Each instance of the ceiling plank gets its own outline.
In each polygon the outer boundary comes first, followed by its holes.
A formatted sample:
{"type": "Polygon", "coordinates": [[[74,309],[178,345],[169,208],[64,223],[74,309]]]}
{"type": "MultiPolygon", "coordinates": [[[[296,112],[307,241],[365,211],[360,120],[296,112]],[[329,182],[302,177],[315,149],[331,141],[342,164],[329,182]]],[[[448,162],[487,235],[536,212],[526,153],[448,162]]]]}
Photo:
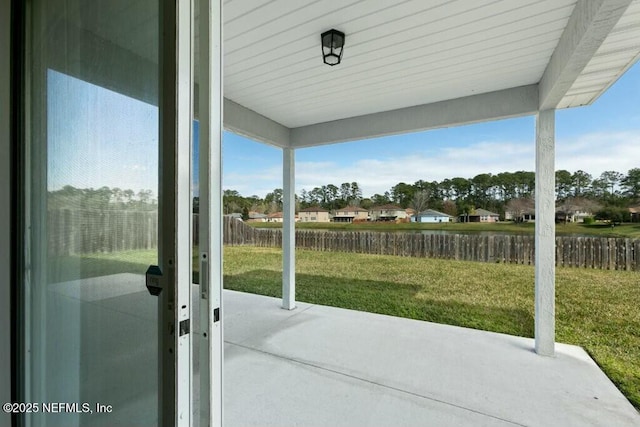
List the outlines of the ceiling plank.
{"type": "Polygon", "coordinates": [[[534,114],[538,107],[538,85],[529,85],[450,100],[350,118],[300,127],[291,129],[290,145],[294,148],[300,148],[397,134],[506,118],[534,114]]]}
{"type": "Polygon", "coordinates": [[[567,92],[626,10],[632,0],[579,0],[574,10],[544,73],[539,85],[539,106],[540,110],[556,108],[567,92]]]}

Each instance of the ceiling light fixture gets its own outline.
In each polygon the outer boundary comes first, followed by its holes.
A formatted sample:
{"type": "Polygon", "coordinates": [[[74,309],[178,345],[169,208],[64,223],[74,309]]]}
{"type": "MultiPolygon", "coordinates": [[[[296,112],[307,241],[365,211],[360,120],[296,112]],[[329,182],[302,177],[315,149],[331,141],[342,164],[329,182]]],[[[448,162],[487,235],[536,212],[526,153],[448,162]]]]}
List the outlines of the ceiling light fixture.
{"type": "Polygon", "coordinates": [[[345,39],[345,33],[332,29],[321,34],[322,50],[324,63],[333,66],[340,63],[342,57],[345,39]]]}

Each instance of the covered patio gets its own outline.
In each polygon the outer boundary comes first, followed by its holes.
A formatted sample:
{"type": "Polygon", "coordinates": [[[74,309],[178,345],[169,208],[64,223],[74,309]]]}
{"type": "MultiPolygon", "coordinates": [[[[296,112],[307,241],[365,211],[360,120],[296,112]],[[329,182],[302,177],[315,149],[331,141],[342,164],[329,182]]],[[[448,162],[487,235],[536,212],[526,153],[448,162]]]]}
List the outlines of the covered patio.
{"type": "Polygon", "coordinates": [[[223,6],[224,126],[228,130],[283,149],[283,309],[296,309],[295,276],[295,153],[297,149],[528,115],[536,116],[535,151],[535,352],[543,356],[555,355],[555,110],[592,104],[640,57],[640,0],[484,1],[478,2],[420,1],[390,1],[350,2],[325,1],[283,6],[287,2],[255,3],[225,2],[223,6]],[[332,67],[322,64],[320,34],[332,27],[344,33],[345,41],[342,62],[332,67]],[[270,48],[277,39],[277,50],[270,48]]]}
{"type": "Polygon", "coordinates": [[[556,357],[550,358],[536,356],[532,339],[317,305],[299,303],[296,311],[280,310],[278,299],[226,290],[224,294],[225,318],[225,426],[450,426],[557,426],[568,427],[605,426],[630,427],[640,425],[640,415],[604,374],[582,348],[556,343],[556,357]]]}
{"type": "Polygon", "coordinates": [[[225,369],[225,422],[229,425],[414,425],[631,426],[640,423],[640,416],[582,348],[555,343],[555,110],[590,105],[640,58],[640,0],[556,1],[414,1],[314,2],[281,8],[285,2],[255,3],[224,2],[224,125],[227,130],[283,149],[283,252],[282,301],[224,291],[225,369]],[[536,116],[535,143],[535,340],[301,303],[296,301],[295,236],[295,154],[298,149],[529,115],[536,116]],[[346,34],[342,63],[330,67],[321,63],[320,34],[334,28],[346,34]]]}

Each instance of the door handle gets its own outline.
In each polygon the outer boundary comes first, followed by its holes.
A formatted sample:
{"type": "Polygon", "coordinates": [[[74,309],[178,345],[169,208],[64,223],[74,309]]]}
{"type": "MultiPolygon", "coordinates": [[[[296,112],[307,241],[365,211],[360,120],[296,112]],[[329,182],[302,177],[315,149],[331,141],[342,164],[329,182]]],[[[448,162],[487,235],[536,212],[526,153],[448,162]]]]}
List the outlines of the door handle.
{"type": "Polygon", "coordinates": [[[150,265],[147,270],[145,275],[146,277],[146,286],[150,294],[154,296],[158,296],[163,289],[162,273],[160,267],[156,265],[150,265]]]}

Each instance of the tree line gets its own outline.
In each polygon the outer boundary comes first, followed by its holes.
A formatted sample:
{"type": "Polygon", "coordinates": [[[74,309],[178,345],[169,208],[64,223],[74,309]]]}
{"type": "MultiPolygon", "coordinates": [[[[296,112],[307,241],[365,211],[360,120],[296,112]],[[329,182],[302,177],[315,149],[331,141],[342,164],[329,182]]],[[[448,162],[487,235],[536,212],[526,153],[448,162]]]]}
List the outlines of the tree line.
{"type": "MultiPolygon", "coordinates": [[[[492,173],[479,174],[471,178],[455,177],[437,181],[419,180],[413,183],[400,182],[383,192],[364,197],[358,182],[346,182],[339,185],[328,184],[308,190],[304,188],[296,197],[296,210],[312,206],[320,206],[328,210],[339,209],[351,205],[367,209],[377,205],[391,204],[420,211],[428,208],[438,210],[453,216],[469,213],[476,209],[481,208],[504,215],[505,210],[522,211],[532,209],[535,189],[535,173],[530,171],[492,173]]],[[[556,170],[556,199],[561,206],[578,208],[583,207],[592,210],[624,210],[640,201],[640,168],[633,168],[625,174],[615,171],[606,171],[596,177],[582,170],[572,172],[565,170],[556,170]]],[[[223,192],[224,213],[245,213],[252,211],[267,213],[282,211],[283,189],[275,189],[263,198],[253,195],[246,198],[236,191],[228,189],[223,192]]]]}
{"type": "Polygon", "coordinates": [[[100,210],[153,210],[157,209],[157,200],[152,190],[147,189],[143,189],[136,191],[129,189],[121,189],[117,187],[112,188],[105,186],[96,189],[92,188],[77,188],[70,185],[65,185],[61,189],[49,191],[47,201],[49,209],[62,209],[66,208],[77,209],[100,210]]]}
{"type": "MultiPolygon", "coordinates": [[[[535,173],[530,171],[492,173],[479,174],[471,178],[455,177],[437,181],[418,180],[412,184],[400,182],[390,188],[382,194],[378,193],[365,197],[358,182],[346,182],[339,185],[329,184],[302,190],[296,197],[296,210],[312,206],[320,206],[328,210],[340,209],[349,206],[357,206],[367,209],[377,205],[391,204],[420,211],[434,209],[454,216],[470,213],[479,208],[489,210],[503,215],[506,210],[519,213],[533,210],[533,200],[535,189],[535,173]]],[[[600,213],[603,219],[617,218],[628,221],[626,207],[635,206],[640,202],[640,168],[632,168],[625,174],[615,171],[606,171],[596,177],[582,170],[571,172],[564,170],[556,171],[556,198],[559,205],[567,211],[581,208],[600,213]]],[[[48,193],[48,204],[50,208],[152,210],[157,208],[157,199],[153,192],[147,189],[136,191],[114,187],[88,188],[78,188],[68,185],[48,193]]],[[[263,197],[254,195],[246,197],[234,190],[226,189],[223,193],[223,208],[225,214],[240,213],[247,217],[249,211],[269,213],[282,211],[283,189],[275,189],[263,197]]],[[[198,200],[195,196],[193,205],[194,213],[199,211],[198,200]]]]}

